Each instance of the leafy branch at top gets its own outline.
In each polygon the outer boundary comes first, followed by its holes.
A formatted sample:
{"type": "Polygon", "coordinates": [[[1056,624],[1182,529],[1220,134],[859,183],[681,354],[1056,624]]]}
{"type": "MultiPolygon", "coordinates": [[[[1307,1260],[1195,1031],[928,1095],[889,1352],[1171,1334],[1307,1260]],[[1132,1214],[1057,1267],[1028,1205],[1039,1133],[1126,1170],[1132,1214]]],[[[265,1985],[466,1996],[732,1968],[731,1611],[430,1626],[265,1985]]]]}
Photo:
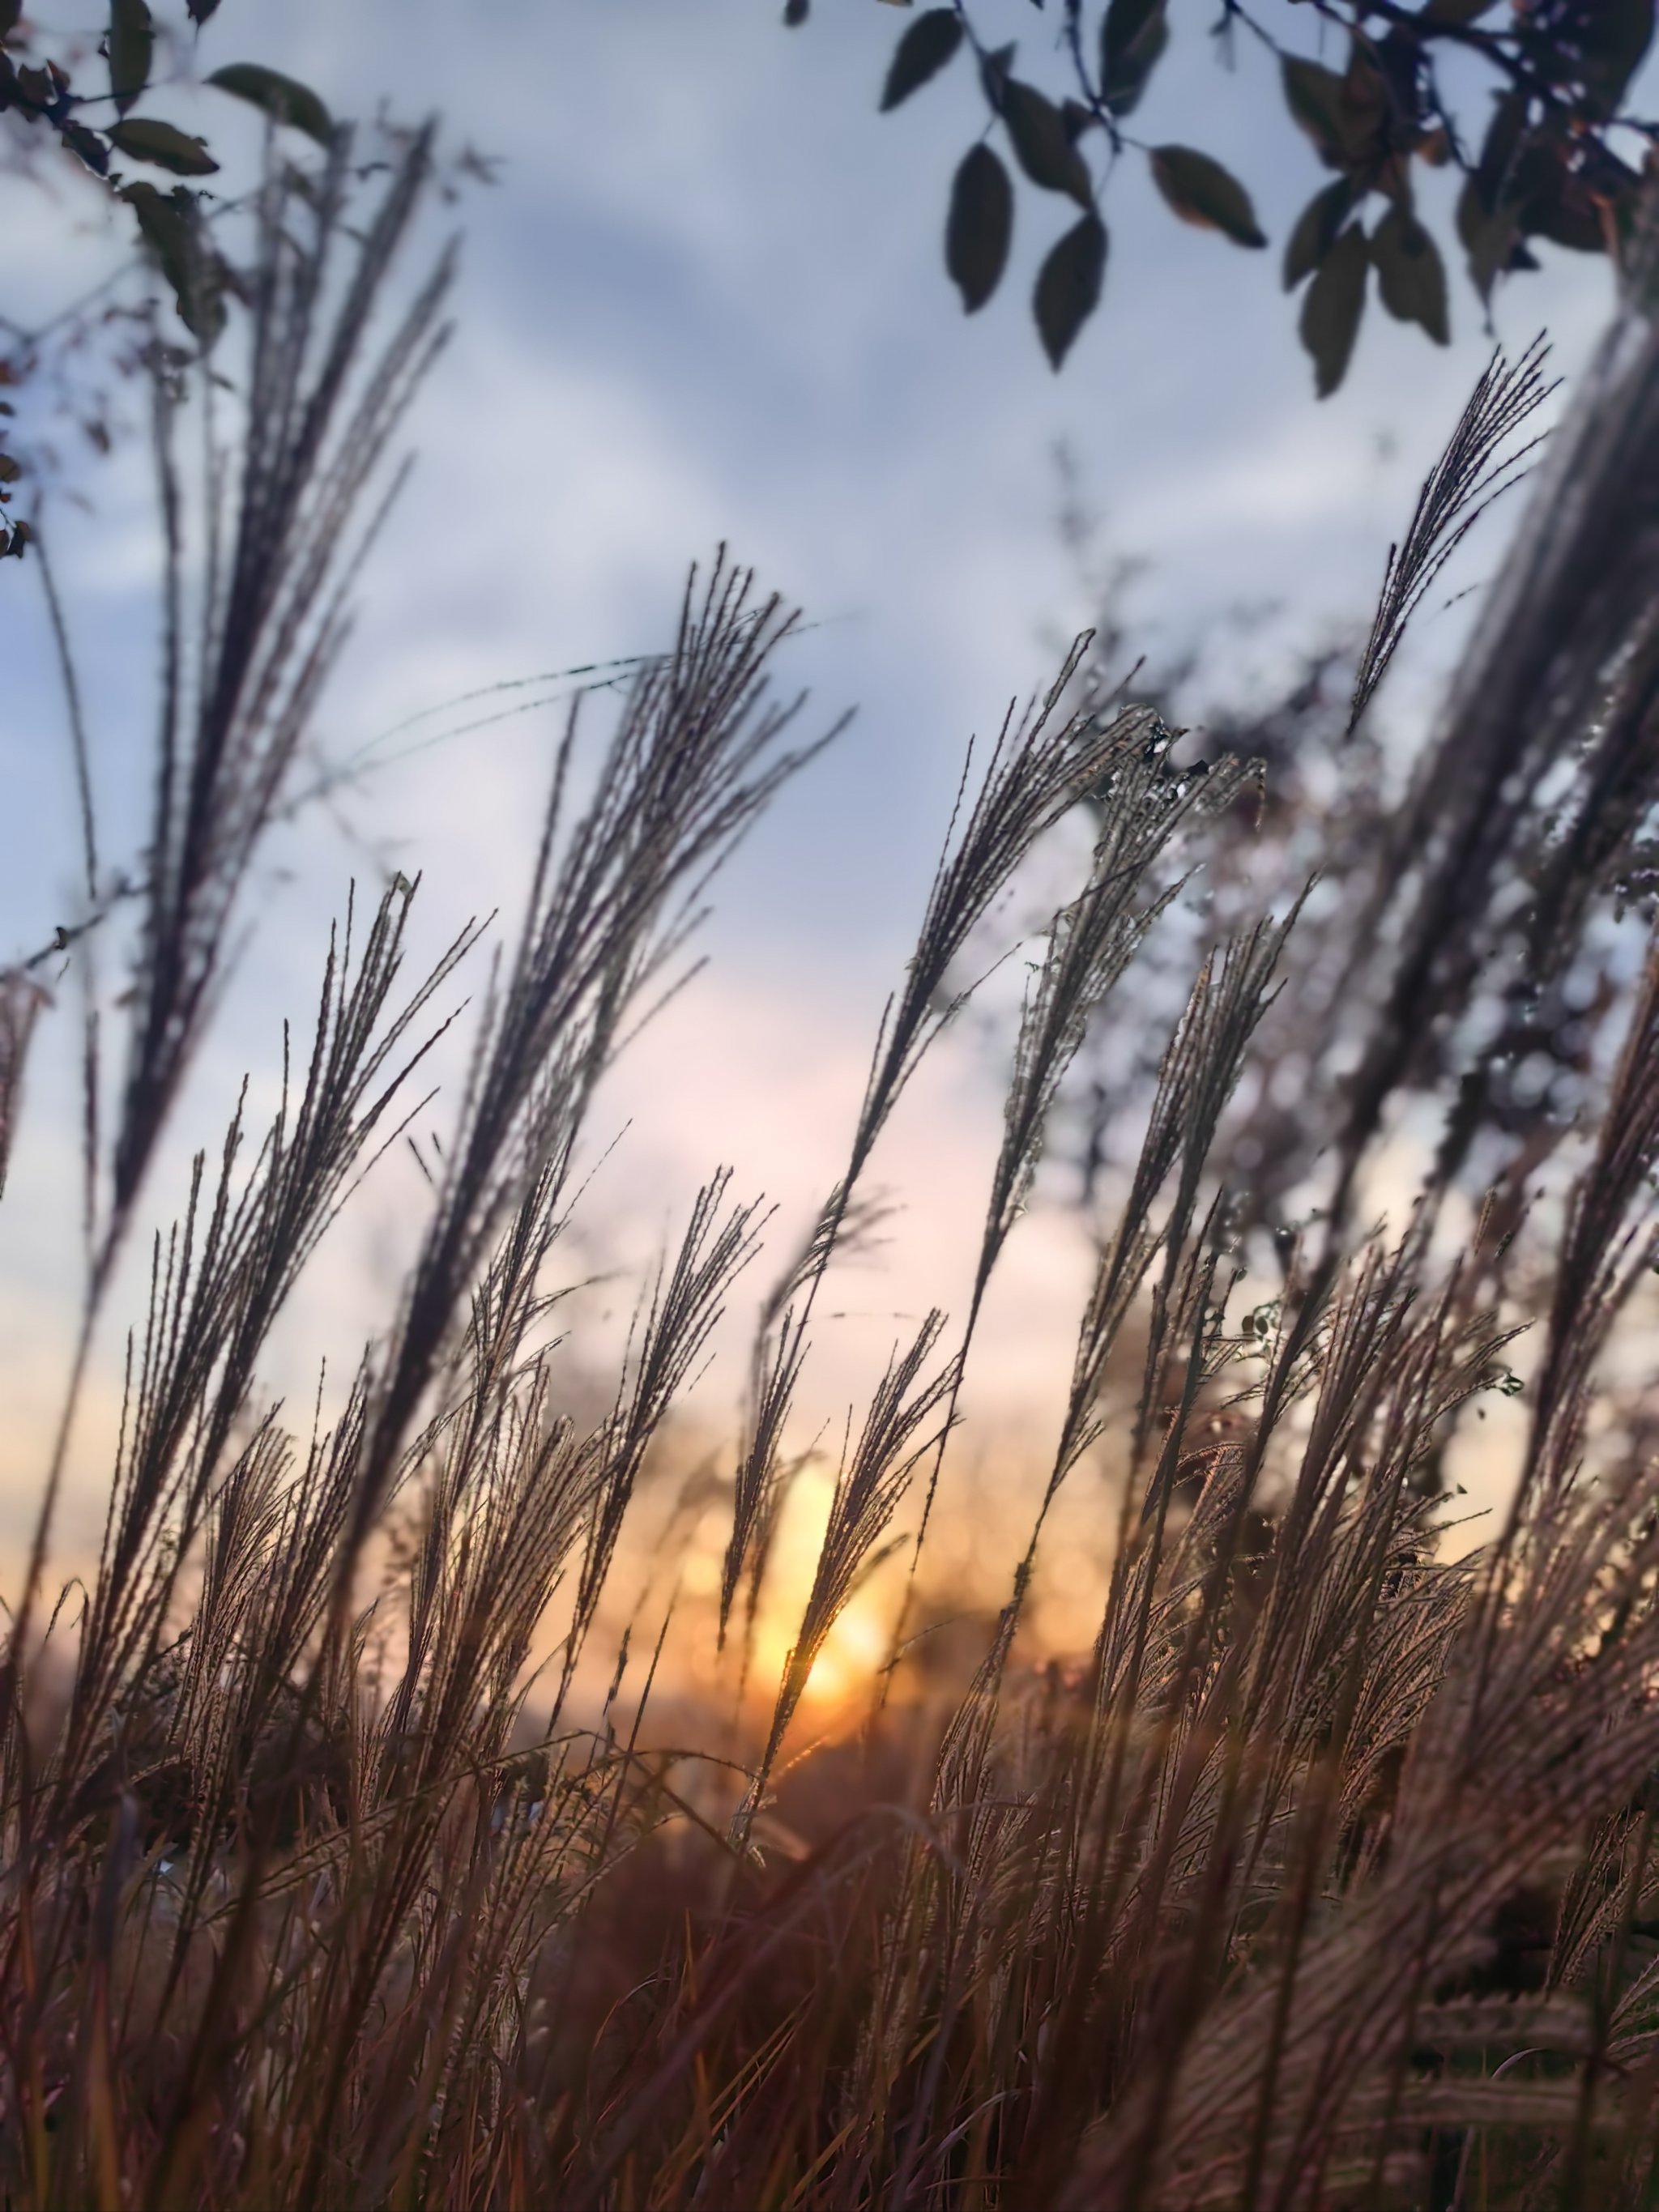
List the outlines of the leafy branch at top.
{"type": "MultiPolygon", "coordinates": [[[[1540,0],[1501,10],[1496,0],[1274,0],[1275,24],[1233,0],[1224,0],[1210,29],[1227,59],[1241,27],[1273,56],[1285,112],[1330,175],[1293,225],[1281,264],[1286,291],[1304,287],[1298,325],[1322,398],[1343,382],[1371,290],[1389,313],[1443,344],[1449,337],[1449,285],[1442,250],[1416,209],[1417,165],[1456,167],[1463,178],[1455,221],[1472,284],[1485,308],[1500,275],[1537,268],[1534,240],[1622,258],[1632,231],[1643,170],[1659,130],[1626,111],[1630,86],[1654,39],[1656,0],[1540,0]],[[1439,67],[1448,52],[1486,71],[1486,112],[1472,93],[1453,108],[1439,67]],[[1321,35],[1319,55],[1301,51],[1298,35],[1309,18],[1321,35]],[[1346,41],[1340,68],[1322,56],[1332,31],[1346,41]]],[[[975,64],[987,125],[955,171],[945,228],[945,265],[969,313],[986,305],[1003,279],[1012,244],[1018,175],[1080,209],[1041,263],[1031,305],[1048,360],[1058,369],[1102,295],[1109,243],[1100,202],[1121,156],[1138,154],[1174,215],[1249,249],[1268,244],[1248,189],[1208,152],[1180,143],[1143,143],[1128,126],[1170,44],[1174,0],[1055,0],[1057,70],[1046,87],[1016,73],[1017,43],[991,43],[965,0],[920,10],[902,31],[880,94],[884,112],[902,106],[964,53],[975,64]]],[[[810,0],[788,0],[785,22],[805,24],[810,0]]]]}
{"type": "MultiPolygon", "coordinates": [[[[0,0],[0,115],[15,114],[27,126],[42,126],[76,161],[131,208],[140,241],[168,283],[186,330],[204,347],[211,344],[222,325],[232,274],[206,239],[202,191],[191,181],[216,174],[221,167],[205,141],[155,114],[133,112],[155,88],[157,53],[170,34],[157,25],[147,0],[110,0],[107,26],[100,50],[107,65],[107,89],[78,90],[62,61],[37,52],[19,0],[0,0]],[[177,180],[166,191],[143,175],[128,179],[125,163],[161,171],[177,180]]],[[[258,64],[234,63],[215,70],[205,82],[262,111],[273,124],[298,129],[327,149],[332,143],[335,125],[324,102],[303,83],[258,64]]],[[[0,519],[0,557],[21,555],[31,536],[27,523],[0,519]]],[[[21,468],[0,441],[0,506],[7,502],[21,468]]],[[[184,0],[195,33],[216,12],[221,0],[184,0]]],[[[0,363],[0,385],[13,380],[10,365],[0,363]]],[[[12,408],[0,399],[0,433],[12,408]]]]}

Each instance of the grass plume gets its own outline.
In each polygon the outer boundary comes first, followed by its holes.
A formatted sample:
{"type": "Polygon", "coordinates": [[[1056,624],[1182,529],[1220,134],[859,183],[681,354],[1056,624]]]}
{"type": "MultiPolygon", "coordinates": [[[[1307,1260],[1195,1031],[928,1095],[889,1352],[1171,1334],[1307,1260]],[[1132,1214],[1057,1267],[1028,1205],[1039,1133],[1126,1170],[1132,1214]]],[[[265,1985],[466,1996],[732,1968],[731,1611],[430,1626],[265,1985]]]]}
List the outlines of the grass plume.
{"type": "MultiPolygon", "coordinates": [[[[1619,1000],[1622,1049],[1589,1065],[1559,1205],[1516,1191],[1513,1160],[1463,1249],[1449,1254],[1436,1170],[1403,1223],[1356,1232],[1353,1182],[1384,1099],[1420,1070],[1404,990],[1460,1005],[1455,945],[1524,848],[1513,819],[1494,846],[1478,802],[1503,749],[1429,749],[1402,817],[1430,824],[1424,908],[1352,975],[1370,1022],[1319,1239],[1257,1233],[1237,1127],[1317,926],[1304,878],[1205,941],[1148,1047],[1124,980],[1237,819],[1253,765],[1178,765],[1177,735],[1148,708],[1067,713],[1077,649],[967,779],[830,1195],[761,1299],[746,1402],[721,1464],[725,1543],[640,1530],[658,1462],[770,1218],[717,1169],[694,1201],[597,1399],[574,1388],[551,1317],[605,1073],[684,961],[721,864],[815,749],[768,687],[794,618],[724,556],[692,577],[669,649],[632,665],[606,738],[574,705],[516,925],[477,996],[459,1093],[405,1274],[331,1419],[295,1421],[261,1382],[273,1323],[418,1096],[462,966],[482,958],[471,926],[412,988],[403,978],[413,885],[331,936],[305,1072],[284,1079],[262,1138],[242,1099],[155,1240],[96,1568],[46,1612],[53,1465],[0,1689],[0,2193],[21,2212],[77,2204],[599,2208],[599,2212],[1252,2212],[1650,2203],[1659,2153],[1659,1460],[1645,1397],[1659,1158],[1659,949],[1619,1000]],[[1095,1223],[1094,1265],[1026,1538],[983,1565],[994,1617],[965,1664],[933,1679],[897,1654],[880,1707],[827,1744],[805,1741],[816,1669],[888,1554],[967,1508],[941,1472],[1070,1074],[1090,1037],[1151,1054],[1138,1142],[1095,1223]],[[1072,866],[1030,969],[967,1306],[955,1329],[932,1310],[849,1413],[821,1534],[774,1680],[752,1630],[827,1271],[871,1218],[866,1172],[899,1098],[963,1002],[989,915],[1036,862],[1072,866]],[[1454,1472],[1480,1421],[1524,1392],[1512,1483],[1472,1549],[1455,1543],[1454,1472]],[[1080,1649],[1043,1646],[1040,1603],[1067,1513],[1092,1515],[1101,1547],[1080,1649]],[[701,1701],[674,1683],[675,1638],[706,1640],[701,1701]],[[646,1601],[618,1609],[630,1539],[653,1557],[646,1601]],[[1087,850],[1039,853],[1059,824],[1089,822],[1087,850]],[[623,1696],[630,1643],[657,1637],[643,1684],[623,1696]]],[[[149,891],[133,1066],[113,1183],[134,1207],[291,729],[282,696],[202,774],[216,868],[149,891]]],[[[1645,783],[1650,609],[1607,678],[1574,819],[1602,872],[1623,851],[1645,783]]],[[[1391,567],[1372,676],[1465,522],[1454,485],[1391,567]]],[[[1,1131],[37,1001],[6,983],[1,1131]]],[[[430,295],[394,345],[382,412],[436,337],[430,295]]],[[[255,456],[294,458],[293,361],[267,365],[287,395],[255,456]]]]}

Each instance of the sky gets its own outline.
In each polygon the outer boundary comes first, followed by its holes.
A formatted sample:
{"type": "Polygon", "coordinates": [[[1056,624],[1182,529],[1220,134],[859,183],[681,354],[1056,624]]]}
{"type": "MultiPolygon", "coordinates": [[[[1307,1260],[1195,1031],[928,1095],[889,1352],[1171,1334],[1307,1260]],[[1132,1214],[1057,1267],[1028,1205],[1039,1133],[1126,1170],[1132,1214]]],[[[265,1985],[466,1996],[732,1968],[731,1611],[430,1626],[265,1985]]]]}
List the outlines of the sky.
{"type": "MultiPolygon", "coordinates": [[[[224,0],[203,49],[204,67],[253,58],[302,77],[338,112],[441,112],[445,134],[495,159],[499,181],[433,218],[465,234],[455,336],[409,423],[419,469],[363,581],[356,634],[323,710],[319,737],[337,757],[489,684],[653,647],[665,637],[687,563],[723,541],[806,613],[783,672],[811,690],[807,726],[857,709],[848,734],[790,790],[727,872],[702,946],[710,964],[609,1085],[595,1127],[608,1144],[586,1212],[591,1264],[620,1271],[595,1297],[615,1327],[642,1268],[716,1165],[779,1205],[777,1251],[836,1175],[882,1003],[902,971],[970,734],[991,732],[1090,610],[1056,526],[1061,443],[1117,550],[1147,563],[1137,604],[1150,650],[1198,637],[1242,692],[1267,679],[1290,643],[1366,617],[1387,550],[1492,343],[1460,279],[1446,349],[1370,311],[1346,386],[1319,405],[1277,277],[1277,245],[1322,176],[1253,52],[1229,76],[1199,34],[1209,5],[1176,0],[1178,39],[1136,122],[1146,137],[1200,143],[1247,179],[1275,252],[1254,256],[1170,219],[1133,161],[1114,180],[1107,299],[1058,378],[1042,358],[1025,306],[1036,261],[1060,222],[1022,191],[1013,269],[991,307],[965,321],[939,252],[948,175],[978,126],[975,89],[959,68],[887,118],[875,102],[902,14],[873,0],[821,0],[800,31],[750,0],[224,0]]],[[[244,1067],[269,1082],[284,1017],[303,1018],[346,883],[386,862],[422,875],[420,942],[434,949],[468,914],[514,907],[558,724],[553,711],[501,722],[395,761],[331,814],[315,811],[276,841],[249,901],[238,986],[197,1066],[190,1103],[150,1192],[155,1219],[178,1204],[189,1146],[221,1124],[244,1067]]],[[[993,1062],[968,1032],[925,1070],[875,1170],[900,1206],[886,1252],[842,1278],[811,1370],[823,1419],[870,1385],[904,1316],[963,1298],[998,1121],[993,1062]]],[[[0,1548],[25,1527],[74,1307],[74,996],[70,988],[43,1028],[0,1224],[0,1344],[10,1409],[0,1449],[0,1548]]],[[[137,439],[74,465],[83,507],[58,496],[52,536],[84,685],[108,847],[130,853],[154,684],[155,523],[137,439]]],[[[34,579],[12,574],[1,598],[0,960],[32,950],[72,907],[76,845],[63,718],[34,579]]],[[[1023,1224],[986,1328],[969,1403],[1030,1443],[1068,1355],[1087,1260],[1079,1223],[1055,1203],[1023,1224]]],[[[276,1355],[282,1388],[300,1390],[321,1348],[370,1333],[420,1184],[393,1162],[331,1241],[276,1355]]],[[[6,185],[0,304],[19,323],[40,321],[108,269],[121,244],[79,191],[6,185]]],[[[1546,249],[1547,270],[1499,297],[1496,331],[1513,348],[1547,325],[1565,373],[1584,360],[1611,303],[1605,266],[1546,249]]],[[[179,84],[152,105],[246,164],[256,134],[234,102],[179,84]]],[[[1456,644],[1458,617],[1430,623],[1385,708],[1406,727],[1456,644]]],[[[90,1441],[65,1526],[85,1534],[99,1499],[90,1441]]],[[[90,1428],[113,1407],[120,1329],[111,1325],[90,1428]]],[[[702,1389],[713,1421],[738,1386],[732,1358],[702,1389]]],[[[1459,575],[1477,581],[1502,544],[1495,526],[1459,575]]],[[[1046,19],[1000,3],[1033,51],[1046,19]]],[[[41,23],[74,26],[74,8],[41,7],[41,23]]]]}

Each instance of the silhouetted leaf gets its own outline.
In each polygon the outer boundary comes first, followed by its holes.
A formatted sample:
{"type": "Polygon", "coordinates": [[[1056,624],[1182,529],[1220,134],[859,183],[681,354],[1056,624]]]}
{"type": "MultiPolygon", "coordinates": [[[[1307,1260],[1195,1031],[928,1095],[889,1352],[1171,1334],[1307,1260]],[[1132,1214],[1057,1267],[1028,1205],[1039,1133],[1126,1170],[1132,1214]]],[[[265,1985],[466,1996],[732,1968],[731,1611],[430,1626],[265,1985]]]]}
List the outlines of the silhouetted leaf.
{"type": "Polygon", "coordinates": [[[1342,167],[1346,160],[1345,117],[1342,79],[1334,72],[1319,64],[1297,57],[1284,57],[1281,64],[1281,79],[1285,99],[1293,118],[1310,138],[1319,156],[1330,167],[1342,167]]]}
{"type": "Polygon", "coordinates": [[[958,167],[953,183],[946,229],[945,256],[947,270],[961,292],[965,313],[974,313],[990,299],[1005,270],[1011,241],[1013,214],[1013,188],[1002,161],[992,149],[981,143],[971,149],[958,167]]]}
{"type": "Polygon", "coordinates": [[[143,236],[163,260],[176,256],[182,261],[191,244],[191,221],[187,194],[182,201],[173,192],[164,194],[153,184],[139,180],[124,188],[119,197],[132,207],[143,236]]]}
{"type": "Polygon", "coordinates": [[[1422,223],[1395,206],[1389,208],[1370,238],[1370,252],[1383,307],[1398,319],[1418,324],[1438,344],[1449,343],[1447,285],[1444,266],[1434,240],[1422,223]]]}
{"type": "Polygon", "coordinates": [[[1043,261],[1034,291],[1034,312],[1041,338],[1052,366],[1058,370],[1082,325],[1097,307],[1101,295],[1108,250],[1107,230],[1097,214],[1091,211],[1062,236],[1043,261]]]}
{"type": "Polygon", "coordinates": [[[879,106],[882,112],[893,109],[945,66],[959,49],[963,35],[963,21],[951,7],[929,9],[913,21],[901,37],[888,71],[879,106]]]}
{"type": "Polygon", "coordinates": [[[1142,36],[1154,17],[1165,12],[1166,0],[1110,0],[1102,24],[1102,51],[1108,66],[1112,58],[1129,53],[1142,36]]]}
{"type": "Polygon", "coordinates": [[[198,210],[192,196],[181,186],[165,195],[151,184],[136,181],[120,194],[134,210],[141,232],[173,293],[181,319],[193,334],[208,344],[218,335],[225,319],[222,265],[203,239],[198,210]]]}
{"type": "Polygon", "coordinates": [[[786,0],[783,16],[785,26],[794,27],[805,24],[808,18],[810,8],[810,0],[786,0]]]}
{"type": "Polygon", "coordinates": [[[111,0],[107,47],[111,88],[118,111],[125,114],[147,85],[150,74],[154,39],[151,15],[145,0],[111,0]]]}
{"type": "Polygon", "coordinates": [[[131,159],[143,161],[181,175],[199,175],[215,173],[219,166],[201,139],[188,135],[173,126],[155,118],[137,118],[124,119],[111,127],[106,135],[115,150],[131,159]]]}
{"type": "Polygon", "coordinates": [[[1512,90],[1497,100],[1473,179],[1488,211],[1496,208],[1519,152],[1527,122],[1528,101],[1525,90],[1512,90]]]}
{"type": "Polygon", "coordinates": [[[1586,11],[1586,25],[1582,37],[1583,78],[1591,116],[1608,118],[1616,113],[1632,78],[1652,41],[1655,27],[1655,0],[1596,0],[1594,8],[1586,11]]]}
{"type": "Polygon", "coordinates": [[[1386,157],[1392,142],[1391,118],[1396,103],[1408,112],[1414,102],[1415,69],[1397,46],[1389,54],[1399,79],[1392,94],[1389,77],[1370,52],[1356,42],[1341,86],[1339,109],[1340,145],[1346,166],[1367,164],[1386,157]]]}
{"type": "Polygon", "coordinates": [[[1003,88],[1000,112],[1020,165],[1032,182],[1042,188],[1066,193],[1087,207],[1092,196],[1088,167],[1068,137],[1060,110],[1035,87],[1011,78],[1003,88]]]}
{"type": "Polygon", "coordinates": [[[1577,251],[1605,252],[1607,241],[1601,210],[1608,200],[1636,193],[1641,178],[1609,155],[1605,166],[1598,164],[1596,193],[1593,195],[1586,179],[1570,167],[1566,144],[1534,143],[1516,161],[1511,186],[1522,230],[1577,251]]]}
{"type": "Polygon", "coordinates": [[[1520,234],[1519,213],[1508,200],[1500,200],[1496,206],[1487,206],[1478,174],[1468,178],[1457,204],[1456,227],[1465,249],[1469,277],[1483,301],[1489,301],[1497,274],[1509,265],[1520,234]]]}
{"type": "Polygon", "coordinates": [[[221,0],[187,0],[187,9],[191,20],[198,26],[204,23],[216,10],[221,0]]]}
{"type": "Polygon", "coordinates": [[[1102,22],[1100,69],[1103,102],[1115,115],[1127,115],[1138,104],[1156,64],[1168,43],[1167,0],[1113,0],[1102,22]]]}
{"type": "Polygon", "coordinates": [[[71,121],[59,125],[60,140],[93,173],[100,176],[107,175],[109,164],[109,149],[105,140],[94,131],[80,124],[71,121]]]}
{"type": "Polygon", "coordinates": [[[1004,91],[1009,80],[1017,51],[1016,44],[1012,41],[982,56],[981,65],[981,85],[988,104],[1000,112],[1004,91]]]}
{"type": "Polygon", "coordinates": [[[1498,4],[1498,0],[1428,0],[1428,4],[1421,10],[1424,21],[1430,24],[1449,24],[1459,27],[1471,23],[1498,4]]]}
{"type": "Polygon", "coordinates": [[[1341,176],[1321,190],[1307,205],[1291,233],[1285,251],[1283,274],[1284,288],[1292,290],[1320,264],[1355,203],[1356,194],[1350,179],[1341,176]]]}
{"type": "Polygon", "coordinates": [[[15,27],[21,14],[21,0],[0,0],[0,40],[5,39],[15,27]]]}
{"type": "Polygon", "coordinates": [[[1304,297],[1298,325],[1302,342],[1315,363],[1317,395],[1322,398],[1333,393],[1343,380],[1352,354],[1363,311],[1370,254],[1363,229],[1355,222],[1340,234],[1320,265],[1304,297]]]}
{"type": "Polygon", "coordinates": [[[1585,192],[1571,189],[1580,181],[1574,179],[1559,197],[1548,203],[1528,203],[1523,216],[1526,232],[1578,252],[1606,252],[1608,238],[1598,208],[1585,192]]]}
{"type": "MultiPolygon", "coordinates": [[[[59,97],[60,89],[47,69],[24,64],[16,67],[14,78],[17,104],[39,114],[54,106],[59,97]]],[[[7,70],[10,74],[11,65],[8,60],[7,70]]]]}
{"type": "Polygon", "coordinates": [[[1152,149],[1151,164],[1153,178],[1168,204],[1181,219],[1199,227],[1218,229],[1241,246],[1263,248],[1267,242],[1256,221],[1253,204],[1247,191],[1222,164],[1200,151],[1178,145],[1164,145],[1152,149]]]}
{"type": "Polygon", "coordinates": [[[276,122],[299,129],[325,147],[331,143],[333,122],[323,101],[304,84],[274,70],[253,64],[232,64],[212,73],[205,82],[258,107],[276,122]]]}

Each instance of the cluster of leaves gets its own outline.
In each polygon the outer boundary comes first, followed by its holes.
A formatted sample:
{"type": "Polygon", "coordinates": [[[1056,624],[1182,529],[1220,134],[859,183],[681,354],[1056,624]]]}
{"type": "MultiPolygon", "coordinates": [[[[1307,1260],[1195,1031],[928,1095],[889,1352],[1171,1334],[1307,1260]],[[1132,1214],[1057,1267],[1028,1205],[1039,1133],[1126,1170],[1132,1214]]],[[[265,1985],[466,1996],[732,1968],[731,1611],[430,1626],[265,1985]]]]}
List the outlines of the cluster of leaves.
{"type": "MultiPolygon", "coordinates": [[[[204,141],[157,117],[131,112],[141,99],[152,89],[158,33],[148,0],[110,0],[108,27],[100,48],[109,70],[107,92],[76,93],[67,68],[54,58],[27,58],[31,45],[20,0],[0,0],[0,112],[15,111],[26,122],[45,124],[94,175],[112,177],[113,163],[122,159],[158,167],[183,178],[213,174],[220,167],[204,141]],[[91,111],[110,111],[113,119],[94,120],[91,111]]],[[[260,64],[232,64],[214,72],[206,81],[327,144],[333,128],[327,110],[315,93],[290,77],[260,64]]],[[[187,15],[198,31],[216,12],[221,0],[185,0],[187,15]]]]}
{"type": "MultiPolygon", "coordinates": [[[[220,165],[204,139],[153,113],[135,112],[155,88],[157,57],[168,43],[167,28],[157,25],[146,0],[112,0],[100,52],[107,67],[107,89],[78,91],[63,60],[37,53],[19,0],[0,0],[0,112],[46,130],[76,161],[130,208],[141,244],[161,270],[186,329],[204,346],[216,338],[224,319],[226,294],[234,287],[234,274],[207,239],[202,190],[193,181],[217,173],[220,165]],[[126,164],[161,171],[179,180],[165,191],[144,176],[129,177],[126,164]]],[[[335,125],[323,101],[305,85],[263,64],[232,62],[211,73],[207,82],[328,147],[335,125]]],[[[27,522],[0,523],[0,556],[21,554],[31,536],[27,522]]],[[[7,500],[22,465],[0,444],[0,502],[7,500]]],[[[187,16],[197,31],[216,13],[221,0],[186,0],[187,16]]]]}
{"type": "MultiPolygon", "coordinates": [[[[1628,88],[1653,39],[1656,0],[1541,0],[1493,21],[1498,0],[1426,0],[1418,8],[1362,0],[1287,0],[1347,40],[1344,67],[1296,50],[1237,0],[1224,0],[1212,32],[1229,51],[1241,27],[1273,54],[1287,113],[1331,175],[1293,226],[1282,261],[1286,290],[1307,285],[1298,325],[1322,398],[1346,374],[1371,281],[1385,310],[1443,344],[1449,335],[1448,283],[1442,251],[1416,210],[1413,164],[1454,165],[1464,179],[1455,217],[1471,281],[1484,306],[1499,275],[1537,266],[1529,240],[1616,255],[1630,223],[1641,172],[1614,145],[1638,149],[1656,131],[1625,111],[1628,88]],[[1473,98],[1453,106],[1442,79],[1451,58],[1484,69],[1493,99],[1483,131],[1473,98]]],[[[1037,333],[1057,368],[1101,298],[1109,250],[1101,200],[1115,165],[1127,151],[1143,155],[1159,192],[1177,217],[1253,250],[1268,245],[1246,187],[1206,151],[1137,138],[1131,121],[1170,40],[1170,0],[1059,0],[1063,77],[1047,89],[1015,73],[1017,45],[986,37],[965,0],[918,13],[899,39],[880,98],[884,111],[897,107],[965,52],[975,63],[988,121],[954,175],[945,236],[945,264],[969,313],[989,301],[1004,275],[1012,241],[1016,188],[999,138],[1029,185],[1075,203],[1079,212],[1042,260],[1032,301],[1037,333]]],[[[805,22],[806,0],[792,0],[785,21],[805,22]]]]}

